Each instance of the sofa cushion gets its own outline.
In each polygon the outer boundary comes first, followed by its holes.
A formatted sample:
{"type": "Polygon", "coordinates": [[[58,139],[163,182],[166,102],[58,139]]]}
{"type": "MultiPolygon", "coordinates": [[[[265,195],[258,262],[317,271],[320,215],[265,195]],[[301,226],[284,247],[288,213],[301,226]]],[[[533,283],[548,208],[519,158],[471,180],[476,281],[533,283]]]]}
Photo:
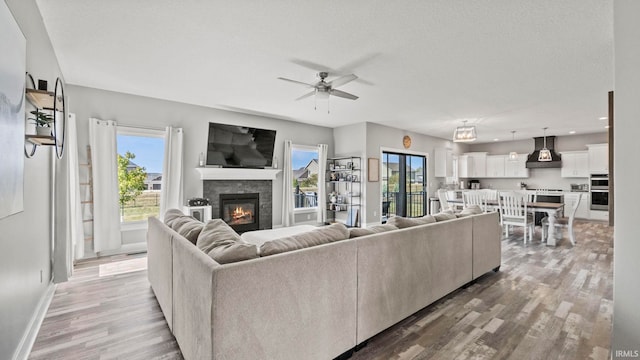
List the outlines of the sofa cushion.
{"type": "Polygon", "coordinates": [[[187,215],[181,215],[176,218],[176,219],[172,221],[170,226],[173,230],[177,232],[183,225],[192,221],[198,221],[198,220],[191,216],[187,215]]]}
{"type": "Polygon", "coordinates": [[[404,228],[432,223],[436,222],[436,220],[432,215],[428,215],[418,218],[407,218],[398,216],[394,216],[390,218],[387,222],[387,224],[393,225],[401,229],[404,228]]]}
{"type": "Polygon", "coordinates": [[[302,233],[271,241],[264,243],[260,248],[260,256],[267,256],[324,244],[346,239],[349,237],[349,232],[346,226],[340,223],[336,223],[331,225],[319,228],[312,231],[302,233]]]}
{"type": "Polygon", "coordinates": [[[466,216],[479,214],[484,213],[479,205],[470,205],[466,207],[459,213],[455,215],[458,217],[464,217],[466,216]]]}
{"type": "Polygon", "coordinates": [[[368,235],[389,231],[396,230],[399,228],[395,225],[389,224],[384,224],[382,225],[378,225],[372,226],[368,228],[349,228],[349,238],[353,238],[368,235]]]}
{"type": "Polygon", "coordinates": [[[197,239],[196,246],[211,257],[215,261],[222,264],[257,258],[258,257],[257,248],[255,245],[245,243],[240,241],[240,237],[230,226],[220,219],[212,219],[207,222],[202,229],[197,239]]]}
{"type": "Polygon", "coordinates": [[[195,245],[197,241],[199,235],[204,227],[203,223],[197,220],[193,219],[194,220],[186,222],[178,228],[177,232],[188,240],[195,245]]]}
{"type": "Polygon", "coordinates": [[[184,215],[183,212],[178,209],[170,209],[165,212],[164,218],[164,222],[167,226],[171,227],[172,222],[178,218],[179,217],[184,215]]]}
{"type": "Polygon", "coordinates": [[[455,219],[457,218],[453,211],[449,210],[446,210],[439,213],[433,215],[437,222],[450,220],[455,219]]]}

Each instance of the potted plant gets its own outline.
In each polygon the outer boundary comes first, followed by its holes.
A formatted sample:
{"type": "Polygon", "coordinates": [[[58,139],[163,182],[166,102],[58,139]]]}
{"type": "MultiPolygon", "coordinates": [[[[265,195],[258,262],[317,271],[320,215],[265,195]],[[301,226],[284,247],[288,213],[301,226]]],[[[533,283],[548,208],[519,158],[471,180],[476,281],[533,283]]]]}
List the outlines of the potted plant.
{"type": "Polygon", "coordinates": [[[44,113],[37,110],[29,112],[35,116],[29,119],[35,124],[36,128],[36,134],[38,135],[51,136],[51,125],[53,122],[53,116],[49,114],[44,113]]]}

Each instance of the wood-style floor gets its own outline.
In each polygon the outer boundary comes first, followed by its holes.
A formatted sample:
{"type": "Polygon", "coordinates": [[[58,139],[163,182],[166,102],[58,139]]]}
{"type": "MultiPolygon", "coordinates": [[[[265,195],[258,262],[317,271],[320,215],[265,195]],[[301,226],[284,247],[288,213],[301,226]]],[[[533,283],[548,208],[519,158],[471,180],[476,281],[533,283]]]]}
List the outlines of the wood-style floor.
{"type": "MultiPolygon", "coordinates": [[[[577,246],[570,245],[566,234],[555,249],[541,244],[538,230],[533,242],[523,245],[521,231],[503,240],[503,262],[500,272],[487,274],[471,286],[458,290],[371,339],[367,345],[353,355],[354,359],[608,359],[612,316],[613,252],[613,229],[603,223],[581,222],[576,225],[577,246]]],[[[71,281],[59,285],[29,359],[181,359],[179,348],[168,328],[147,280],[146,270],[98,277],[99,263],[132,258],[123,256],[79,264],[71,281]]]]}

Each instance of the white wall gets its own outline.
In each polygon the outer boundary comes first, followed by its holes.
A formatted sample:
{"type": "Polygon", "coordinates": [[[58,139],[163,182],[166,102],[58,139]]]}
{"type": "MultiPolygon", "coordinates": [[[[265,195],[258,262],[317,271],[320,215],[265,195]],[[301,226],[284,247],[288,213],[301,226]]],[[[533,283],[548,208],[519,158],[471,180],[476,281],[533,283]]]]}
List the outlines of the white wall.
{"type": "Polygon", "coordinates": [[[640,272],[640,240],[637,223],[640,198],[638,187],[640,176],[640,167],[635,159],[640,153],[640,141],[638,141],[640,112],[640,42],[640,23],[637,18],[640,13],[640,2],[633,0],[615,0],[614,5],[615,96],[614,125],[614,186],[615,190],[614,279],[614,307],[612,349],[614,358],[623,358],[617,351],[636,351],[629,357],[640,358],[640,312],[638,308],[640,289],[638,285],[640,272]]]}
{"type": "MultiPolygon", "coordinates": [[[[570,190],[570,184],[577,184],[588,183],[588,178],[561,178],[561,168],[544,168],[542,169],[530,169],[530,174],[529,178],[519,179],[480,179],[481,186],[487,188],[510,190],[519,189],[519,183],[523,182],[527,184],[528,188],[540,188],[570,190]]],[[[476,144],[469,145],[470,151],[474,151],[487,152],[491,155],[503,155],[507,154],[511,151],[515,151],[521,154],[530,154],[534,149],[534,139],[476,144]]],[[[607,132],[600,133],[561,136],[557,136],[555,140],[555,152],[587,150],[586,144],[607,143],[607,132]]],[[[606,98],[606,94],[603,94],[603,98],[606,98]]]]}
{"type": "MultiPolygon", "coordinates": [[[[53,164],[51,147],[40,147],[33,158],[25,159],[24,176],[24,211],[0,220],[0,358],[10,358],[19,350],[19,345],[24,335],[29,329],[31,320],[38,309],[38,304],[52,287],[50,280],[51,275],[52,209],[52,182],[53,164]]],[[[48,80],[51,89],[56,78],[61,76],[53,50],[34,0],[6,0],[7,5],[13,14],[27,40],[27,71],[33,75],[35,80],[40,79],[48,80]]],[[[28,104],[25,111],[33,110],[28,104]]]]}
{"type": "MultiPolygon", "coordinates": [[[[282,168],[284,140],[290,139],[297,145],[313,145],[324,143],[329,145],[329,156],[333,155],[333,132],[331,128],[310,125],[260,116],[251,115],[162,100],[78,86],[67,86],[71,111],[76,114],[78,126],[80,159],[81,163],[86,161],[86,145],[88,145],[88,119],[92,117],[108,120],[115,120],[121,125],[125,125],[161,129],[170,125],[184,128],[184,192],[185,200],[194,197],[202,197],[202,183],[195,168],[198,164],[198,157],[201,152],[206,152],[209,122],[222,123],[277,130],[274,154],[278,158],[279,167],[282,168]]],[[[273,223],[276,227],[281,224],[282,174],[273,183],[273,223]]],[[[88,256],[92,254],[92,248],[89,243],[85,248],[88,256]]],[[[144,231],[140,231],[136,236],[145,242],[144,231]]],[[[129,235],[127,242],[132,242],[129,235]]]]}

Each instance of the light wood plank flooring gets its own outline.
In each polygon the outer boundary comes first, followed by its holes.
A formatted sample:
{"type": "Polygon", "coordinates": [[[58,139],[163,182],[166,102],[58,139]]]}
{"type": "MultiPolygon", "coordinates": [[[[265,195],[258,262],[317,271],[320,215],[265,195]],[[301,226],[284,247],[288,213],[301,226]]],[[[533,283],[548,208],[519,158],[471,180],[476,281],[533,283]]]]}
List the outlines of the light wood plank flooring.
{"type": "MultiPolygon", "coordinates": [[[[354,359],[608,359],[612,316],[613,250],[613,229],[603,223],[581,222],[576,225],[577,246],[570,245],[566,234],[557,247],[551,248],[541,244],[539,230],[533,242],[523,245],[521,231],[503,240],[503,264],[500,272],[487,274],[467,288],[458,290],[371,339],[367,345],[353,355],[354,359]]],[[[146,277],[146,270],[98,277],[100,263],[131,259],[127,255],[88,262],[78,265],[71,281],[59,285],[29,359],[182,359],[179,349],[165,322],[146,277]]]]}

